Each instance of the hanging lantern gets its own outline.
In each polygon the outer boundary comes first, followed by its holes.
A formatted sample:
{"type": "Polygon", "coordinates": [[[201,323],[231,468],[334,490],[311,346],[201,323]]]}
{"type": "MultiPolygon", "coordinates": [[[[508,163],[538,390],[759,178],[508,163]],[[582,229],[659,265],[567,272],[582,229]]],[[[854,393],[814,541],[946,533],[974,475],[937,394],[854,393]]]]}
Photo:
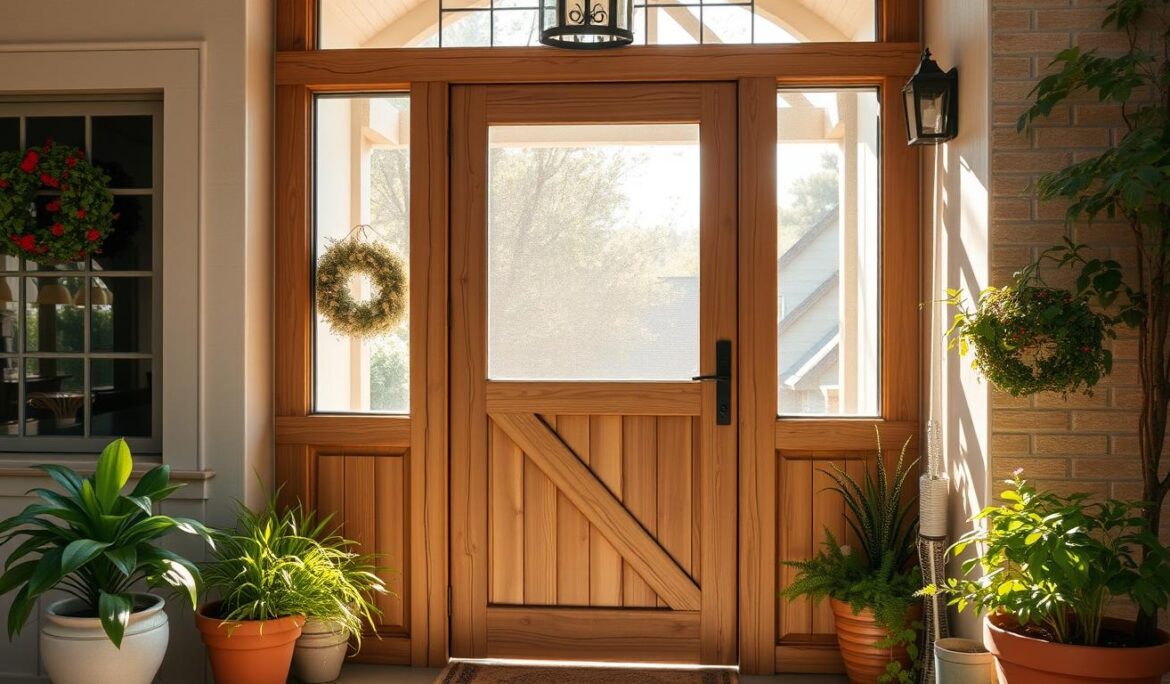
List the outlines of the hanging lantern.
{"type": "Polygon", "coordinates": [[[575,49],[600,49],[625,46],[633,42],[634,37],[632,28],[633,0],[541,0],[541,33],[540,42],[550,46],[575,49]]]}
{"type": "Polygon", "coordinates": [[[908,145],[931,145],[948,141],[956,137],[958,130],[958,79],[956,66],[945,73],[931,57],[930,50],[925,49],[917,70],[902,90],[906,117],[908,145]]]}

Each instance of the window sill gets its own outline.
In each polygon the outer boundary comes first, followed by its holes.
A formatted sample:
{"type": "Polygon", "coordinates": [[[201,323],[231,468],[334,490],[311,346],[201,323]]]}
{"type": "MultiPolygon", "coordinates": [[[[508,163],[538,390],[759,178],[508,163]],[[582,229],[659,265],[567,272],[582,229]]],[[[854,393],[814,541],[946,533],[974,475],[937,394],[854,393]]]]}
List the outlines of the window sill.
{"type": "MultiPolygon", "coordinates": [[[[33,466],[46,460],[31,460],[25,457],[18,459],[0,461],[0,497],[25,497],[29,488],[46,485],[53,486],[50,477],[33,466]]],[[[173,500],[206,500],[210,498],[210,482],[215,476],[215,470],[171,470],[170,479],[174,482],[187,484],[169,497],[173,500]]],[[[96,463],[92,458],[80,459],[71,462],[68,458],[57,457],[53,461],[67,465],[83,476],[92,474],[96,463]]],[[[135,465],[131,475],[131,481],[135,481],[158,463],[140,462],[135,465]]]]}

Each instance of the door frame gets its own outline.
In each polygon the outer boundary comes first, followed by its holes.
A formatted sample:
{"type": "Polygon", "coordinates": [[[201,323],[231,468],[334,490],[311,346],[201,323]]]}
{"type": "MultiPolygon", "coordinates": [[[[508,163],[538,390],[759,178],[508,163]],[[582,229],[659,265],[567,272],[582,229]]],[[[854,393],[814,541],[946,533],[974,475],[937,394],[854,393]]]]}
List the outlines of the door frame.
{"type": "Polygon", "coordinates": [[[737,157],[738,153],[736,83],[709,83],[468,85],[452,88],[451,238],[450,516],[452,609],[450,629],[452,654],[461,657],[510,657],[588,659],[590,654],[573,646],[574,636],[588,637],[595,659],[736,664],[737,432],[733,400],[731,426],[716,426],[716,387],[707,382],[504,382],[487,380],[487,134],[493,124],[699,123],[702,194],[700,244],[700,373],[715,373],[715,340],[736,338],[737,157]],[[490,594],[488,423],[499,425],[537,463],[572,502],[613,543],[626,542],[624,557],[674,610],[494,606],[490,594]],[[565,455],[566,467],[580,462],[534,414],[614,414],[613,402],[623,400],[621,415],[669,415],[685,405],[685,415],[698,415],[700,510],[700,590],[587,469],[565,474],[560,483],[548,468],[557,462],[541,452],[565,455]],[[592,633],[589,620],[604,621],[603,633],[592,633]],[[624,523],[605,527],[614,518],[624,523]]]}
{"type": "Polygon", "coordinates": [[[276,0],[275,45],[275,369],[275,468],[284,501],[315,502],[318,455],[329,449],[376,448],[408,450],[408,505],[410,634],[367,641],[362,660],[437,667],[447,663],[448,627],[447,431],[448,419],[448,129],[450,84],[512,81],[613,82],[735,79],[739,84],[740,176],[740,212],[740,320],[739,345],[739,378],[775,378],[775,151],[768,139],[775,134],[775,93],[777,86],[876,86],[881,89],[882,125],[882,336],[906,342],[882,347],[883,394],[881,418],[824,420],[777,419],[774,393],[750,381],[739,384],[739,662],[743,674],[772,674],[779,658],[808,672],[835,668],[835,649],[823,643],[781,642],[777,614],[777,473],[780,457],[789,452],[867,448],[873,426],[881,426],[888,440],[919,432],[919,150],[905,146],[900,88],[917,65],[920,49],[920,0],[877,0],[877,42],[867,43],[668,47],[637,47],[587,54],[543,48],[318,50],[316,40],[317,0],[276,0]],[[420,150],[411,169],[411,416],[314,415],[311,400],[312,148],[313,96],[322,93],[410,92],[411,149],[420,150]]]}

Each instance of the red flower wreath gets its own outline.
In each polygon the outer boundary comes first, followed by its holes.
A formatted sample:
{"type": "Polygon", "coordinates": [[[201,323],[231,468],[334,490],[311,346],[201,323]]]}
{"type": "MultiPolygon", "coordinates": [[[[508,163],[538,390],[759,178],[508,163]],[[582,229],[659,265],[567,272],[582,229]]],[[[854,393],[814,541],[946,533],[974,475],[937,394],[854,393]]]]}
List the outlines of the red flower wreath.
{"type": "Polygon", "coordinates": [[[0,154],[0,250],[12,255],[33,258],[39,263],[64,263],[81,261],[91,254],[101,253],[101,246],[114,228],[113,196],[108,187],[110,180],[103,170],[89,162],[81,149],[48,141],[43,147],[27,149],[24,153],[10,152],[0,154]],[[51,195],[42,210],[48,216],[37,217],[36,199],[39,192],[51,195]]]}

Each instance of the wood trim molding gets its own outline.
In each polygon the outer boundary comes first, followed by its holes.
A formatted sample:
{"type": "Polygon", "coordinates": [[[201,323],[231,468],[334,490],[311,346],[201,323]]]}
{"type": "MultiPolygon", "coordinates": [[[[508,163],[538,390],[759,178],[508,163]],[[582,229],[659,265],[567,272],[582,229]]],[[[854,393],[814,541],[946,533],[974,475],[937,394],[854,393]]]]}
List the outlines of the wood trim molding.
{"type": "Polygon", "coordinates": [[[701,410],[702,386],[696,382],[534,382],[494,381],[487,383],[486,404],[489,413],[526,413],[584,415],[642,415],[665,416],[698,416],[701,410]]]}
{"type": "Polygon", "coordinates": [[[776,260],[777,256],[776,195],[776,84],[772,78],[752,78],[739,81],[739,307],[739,408],[741,419],[739,437],[739,660],[741,673],[769,675],[775,671],[776,585],[776,532],[777,516],[775,438],[771,426],[776,416],[777,350],[776,260]]]}
{"type": "Polygon", "coordinates": [[[838,647],[834,635],[787,635],[775,648],[775,660],[777,664],[777,671],[787,673],[819,673],[832,674],[845,672],[838,647]]]}
{"type": "Polygon", "coordinates": [[[310,169],[312,130],[311,95],[307,88],[296,86],[281,86],[276,89],[275,212],[275,338],[277,342],[275,358],[275,407],[277,416],[308,416],[311,409],[311,321],[312,301],[309,287],[312,256],[312,235],[310,218],[311,194],[310,169]]]}
{"type": "Polygon", "coordinates": [[[654,591],[675,610],[699,610],[701,601],[700,589],[695,582],[642,526],[609,489],[560,439],[555,432],[533,414],[492,414],[491,418],[547,476],[561,493],[594,525],[623,558],[654,591]]]}
{"type": "Polygon", "coordinates": [[[890,421],[879,419],[842,419],[836,420],[814,419],[778,419],[775,424],[775,450],[789,454],[819,453],[850,451],[873,452],[876,446],[875,427],[879,430],[884,448],[900,448],[906,439],[917,434],[918,421],[890,421]]]}
{"type": "Polygon", "coordinates": [[[275,42],[277,51],[296,50],[301,51],[313,49],[316,45],[317,0],[276,0],[275,13],[275,42]]]}
{"type": "Polygon", "coordinates": [[[298,444],[337,447],[345,446],[364,447],[400,447],[404,449],[411,447],[412,421],[407,416],[324,415],[318,414],[310,416],[286,416],[276,418],[276,445],[293,445],[298,444]]]}
{"type": "Polygon", "coordinates": [[[356,91],[374,89],[400,89],[415,81],[443,81],[462,84],[485,83],[631,82],[729,80],[762,76],[793,84],[842,83],[877,83],[886,75],[906,80],[919,62],[920,46],[917,41],[889,43],[808,43],[777,45],[635,46],[616,51],[559,51],[543,47],[519,48],[413,48],[306,51],[281,51],[276,54],[275,80],[278,86],[300,85],[319,91],[356,91]]]}
{"type": "Polygon", "coordinates": [[[487,610],[487,647],[490,657],[505,658],[540,658],[556,652],[559,658],[591,661],[697,663],[700,635],[700,614],[695,611],[675,611],[651,609],[535,608],[491,606],[487,610]],[[581,634],[589,634],[589,638],[582,639],[581,634]],[[598,632],[607,635],[599,639],[598,632]]]}

